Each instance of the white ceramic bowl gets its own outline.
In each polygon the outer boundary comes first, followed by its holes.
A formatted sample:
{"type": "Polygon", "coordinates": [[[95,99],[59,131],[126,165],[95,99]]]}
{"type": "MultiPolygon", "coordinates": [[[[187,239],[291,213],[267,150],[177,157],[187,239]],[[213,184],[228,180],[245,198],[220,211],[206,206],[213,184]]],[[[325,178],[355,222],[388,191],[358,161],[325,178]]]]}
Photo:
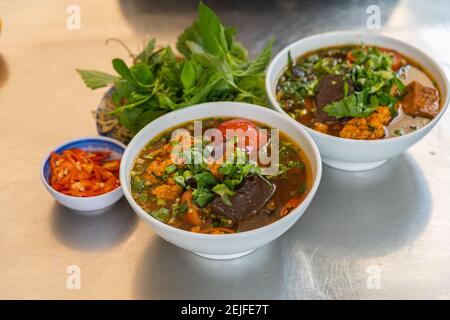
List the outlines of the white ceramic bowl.
{"type": "Polygon", "coordinates": [[[424,67],[436,81],[441,93],[442,105],[442,110],[431,122],[424,127],[414,132],[402,136],[385,139],[367,141],[346,139],[321,133],[298,123],[302,127],[306,129],[318,146],[324,163],[332,167],[349,171],[357,171],[366,170],[378,167],[388,160],[402,153],[425,136],[436,124],[447,108],[449,100],[449,87],[447,77],[439,65],[430,57],[420,50],[406,43],[377,33],[359,32],[349,32],[345,31],[319,34],[299,40],[285,48],[271,61],[266,74],[266,90],[269,98],[275,109],[285,114],[287,113],[281,108],[276,99],[276,86],[279,78],[285,70],[287,63],[288,52],[291,52],[291,57],[295,59],[307,52],[325,47],[363,43],[393,49],[417,62],[424,67]]]}
{"type": "Polygon", "coordinates": [[[194,106],[169,113],[152,122],[142,129],[130,142],[123,156],[120,172],[120,179],[124,194],[136,214],[160,236],[175,245],[203,256],[215,259],[230,259],[245,255],[275,239],[285,232],[301,217],[313,198],[319,185],[322,170],[320,155],[313,141],[303,128],[299,127],[293,119],[267,108],[242,103],[230,102],[212,102],[194,106]],[[159,221],[144,211],[133,198],[130,189],[130,173],[135,159],[143,147],[153,138],[168,129],[193,120],[203,119],[210,117],[226,117],[245,118],[266,124],[271,127],[280,129],[299,144],[310,161],[314,177],[312,187],[302,204],[280,220],[266,226],[253,230],[235,234],[215,235],[195,233],[175,228],[159,221]]]}
{"type": "MultiPolygon", "coordinates": [[[[103,209],[110,207],[123,196],[122,188],[119,187],[107,193],[101,195],[90,197],[77,197],[66,195],[57,191],[51,187],[49,183],[50,169],[49,158],[50,160],[51,152],[46,157],[41,168],[41,179],[45,187],[54,198],[58,202],[64,206],[87,215],[96,215],[105,212],[103,209]]],[[[78,148],[91,151],[100,150],[106,150],[111,151],[111,158],[116,159],[120,158],[124,152],[126,147],[122,143],[110,138],[97,136],[99,137],[88,137],[69,141],[61,145],[54,149],[54,152],[58,153],[71,148],[78,148]]]]}

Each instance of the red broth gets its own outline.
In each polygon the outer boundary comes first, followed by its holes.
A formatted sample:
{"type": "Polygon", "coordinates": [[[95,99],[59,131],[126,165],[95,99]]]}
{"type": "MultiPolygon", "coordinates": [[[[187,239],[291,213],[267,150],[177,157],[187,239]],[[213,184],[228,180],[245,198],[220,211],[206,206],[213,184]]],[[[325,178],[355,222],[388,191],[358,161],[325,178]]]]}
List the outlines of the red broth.
{"type": "MultiPolygon", "coordinates": [[[[282,132],[279,136],[280,144],[280,165],[277,175],[262,176],[258,173],[259,165],[247,162],[238,166],[234,164],[204,163],[200,165],[180,164],[175,165],[170,156],[175,144],[171,137],[172,130],[179,128],[187,129],[193,136],[193,123],[189,122],[163,133],[148,143],[135,160],[131,174],[131,185],[132,195],[141,208],[157,219],[174,227],[194,232],[217,234],[235,233],[255,229],[273,223],[288,214],[300,204],[309,192],[312,182],[312,173],[309,161],[299,146],[282,132]]],[[[223,126],[236,126],[236,119],[215,118],[202,120],[203,133],[209,128],[223,128],[223,126]]],[[[268,128],[264,125],[239,119],[238,126],[268,128]]]]}

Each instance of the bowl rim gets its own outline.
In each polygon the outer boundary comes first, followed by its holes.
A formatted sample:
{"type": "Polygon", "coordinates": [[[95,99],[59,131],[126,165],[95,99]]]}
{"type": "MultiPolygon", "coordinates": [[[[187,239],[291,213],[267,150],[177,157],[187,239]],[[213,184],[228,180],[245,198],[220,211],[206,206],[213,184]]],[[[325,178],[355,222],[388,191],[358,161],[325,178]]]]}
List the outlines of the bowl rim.
{"type": "MultiPolygon", "coordinates": [[[[439,121],[448,108],[450,100],[450,87],[448,78],[440,63],[426,52],[410,44],[398,39],[383,34],[366,31],[358,31],[344,30],[342,31],[324,32],[311,35],[295,41],[282,49],[271,61],[267,69],[265,80],[266,93],[272,106],[278,111],[292,119],[287,113],[279,104],[275,96],[272,91],[270,81],[273,76],[276,62],[286,56],[288,52],[308,41],[323,38],[329,38],[347,36],[369,37],[369,43],[371,38],[386,39],[390,41],[407,47],[409,51],[415,51],[426,59],[437,71],[439,75],[443,80],[443,88],[438,88],[442,91],[445,91],[446,95],[443,97],[442,108],[436,117],[424,126],[413,132],[400,136],[371,140],[361,140],[338,137],[320,132],[308,127],[293,119],[297,123],[303,127],[309,134],[329,139],[334,142],[358,145],[388,144],[398,141],[410,139],[416,136],[420,136],[423,131],[430,129],[439,121]]],[[[407,57],[409,56],[394,47],[386,47],[392,49],[407,57]]],[[[277,82],[281,75],[275,75],[277,82]]],[[[317,47],[316,50],[327,46],[326,46],[317,47]]],[[[285,70],[285,65],[282,70],[285,70]]],[[[348,44],[352,44],[350,41],[348,44]]]]}
{"type": "MultiPolygon", "coordinates": [[[[286,121],[291,122],[296,130],[298,130],[311,146],[315,159],[309,159],[310,162],[315,161],[317,168],[314,179],[308,194],[299,206],[293,210],[298,210],[301,206],[311,202],[316,193],[320,183],[322,175],[322,163],[320,154],[317,146],[314,141],[304,128],[295,125],[295,120],[283,114],[268,108],[256,105],[246,103],[230,101],[223,101],[219,102],[207,102],[198,104],[171,112],[160,117],[156,121],[164,122],[164,120],[172,118],[175,113],[187,113],[195,109],[214,108],[215,112],[219,116],[226,116],[221,113],[226,113],[226,109],[218,107],[225,104],[237,106],[242,110],[247,109],[249,112],[244,112],[242,118],[251,119],[252,110],[262,110],[271,114],[271,116],[279,117],[286,121]]],[[[238,239],[257,235],[274,229],[291,217],[292,212],[274,222],[264,226],[254,229],[231,234],[208,234],[198,233],[177,228],[160,221],[142,209],[132,196],[129,185],[126,180],[130,172],[125,172],[125,165],[121,165],[120,174],[121,186],[126,199],[137,215],[145,221],[146,218],[167,231],[180,236],[186,236],[197,239],[220,239],[229,238],[238,239]]],[[[122,157],[124,164],[129,157],[134,162],[135,158],[142,148],[140,148],[136,151],[132,150],[135,146],[137,140],[144,134],[147,127],[152,126],[152,122],[150,122],[133,137],[124,153],[122,157]]],[[[160,131],[155,136],[168,129],[178,126],[172,125],[160,131]]],[[[178,125],[193,120],[183,120],[181,116],[178,125]]],[[[304,209],[306,211],[307,205],[304,209]]]]}
{"type": "MultiPolygon", "coordinates": [[[[89,200],[94,199],[98,199],[103,197],[107,197],[112,194],[117,192],[117,191],[121,190],[121,185],[110,191],[99,195],[86,197],[78,197],[64,194],[54,189],[48,182],[46,178],[44,173],[46,164],[48,162],[53,151],[50,151],[44,158],[41,165],[40,174],[41,179],[46,188],[52,192],[53,192],[63,199],[81,201],[87,202],[89,200]]],[[[93,140],[104,141],[112,143],[118,146],[123,149],[121,160],[126,149],[126,146],[122,143],[114,139],[108,137],[102,136],[88,136],[69,140],[53,148],[53,150],[58,150],[72,143],[81,142],[85,140],[93,140]]]]}

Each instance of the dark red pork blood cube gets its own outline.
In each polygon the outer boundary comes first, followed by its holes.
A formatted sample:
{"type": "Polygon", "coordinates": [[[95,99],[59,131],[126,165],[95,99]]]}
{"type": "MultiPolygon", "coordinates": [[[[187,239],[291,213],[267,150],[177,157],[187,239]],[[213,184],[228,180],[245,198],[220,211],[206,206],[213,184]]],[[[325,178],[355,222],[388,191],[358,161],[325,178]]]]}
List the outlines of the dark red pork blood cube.
{"type": "MultiPolygon", "coordinates": [[[[345,94],[345,81],[341,75],[325,75],[320,81],[318,87],[317,93],[315,98],[316,110],[316,117],[322,121],[336,121],[336,118],[328,116],[328,114],[322,109],[327,105],[333,102],[338,101],[344,98],[345,94]]],[[[351,95],[354,90],[354,86],[352,80],[346,80],[348,85],[347,95],[351,95]]]]}
{"type": "Polygon", "coordinates": [[[275,185],[260,176],[250,175],[246,177],[244,182],[240,188],[236,190],[236,194],[230,197],[231,206],[224,203],[221,197],[216,198],[211,204],[211,213],[221,217],[225,217],[235,222],[244,220],[257,214],[271,198],[275,191],[275,185]]]}

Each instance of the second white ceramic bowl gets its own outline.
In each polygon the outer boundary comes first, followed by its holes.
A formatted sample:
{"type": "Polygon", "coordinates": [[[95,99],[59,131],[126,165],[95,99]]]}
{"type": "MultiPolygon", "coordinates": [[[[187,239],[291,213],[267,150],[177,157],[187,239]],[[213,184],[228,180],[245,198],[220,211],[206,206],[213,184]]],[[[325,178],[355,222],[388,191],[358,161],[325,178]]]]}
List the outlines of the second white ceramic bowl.
{"type": "Polygon", "coordinates": [[[129,144],[122,158],[120,173],[120,179],[124,194],[136,214],[160,236],[175,245],[203,256],[215,259],[230,259],[245,255],[275,239],[288,230],[303,214],[314,196],[319,185],[322,170],[320,155],[316,146],[308,134],[291,118],[282,114],[266,108],[243,103],[229,102],[210,102],[171,112],[150,123],[135,136],[129,144]],[[186,122],[210,117],[221,117],[244,118],[265,124],[273,128],[278,128],[299,144],[310,162],[313,176],[313,183],[309,193],[301,204],[290,213],[281,219],[271,224],[254,230],[233,234],[216,235],[195,233],[176,228],[159,221],[143,210],[136,202],[132,196],[130,188],[130,173],[135,159],[143,147],[152,139],[168,129],[173,128],[186,122]]]}
{"type": "Polygon", "coordinates": [[[277,54],[270,64],[266,74],[266,89],[269,99],[276,110],[286,114],[279,104],[276,99],[276,87],[278,80],[284,71],[287,65],[288,51],[294,59],[310,51],[326,47],[343,45],[362,44],[375,45],[395,50],[423,66],[434,78],[441,92],[442,106],[441,112],[426,126],[414,132],[402,136],[385,139],[367,141],[346,139],[321,133],[298,123],[302,127],[306,129],[318,146],[324,163],[335,168],[348,171],[360,171],[375,168],[383,164],[389,159],[401,154],[425,136],[436,124],[447,108],[449,101],[449,87],[447,78],[441,67],[430,57],[422,51],[404,42],[377,33],[345,31],[319,34],[302,39],[290,45],[277,54]]]}

